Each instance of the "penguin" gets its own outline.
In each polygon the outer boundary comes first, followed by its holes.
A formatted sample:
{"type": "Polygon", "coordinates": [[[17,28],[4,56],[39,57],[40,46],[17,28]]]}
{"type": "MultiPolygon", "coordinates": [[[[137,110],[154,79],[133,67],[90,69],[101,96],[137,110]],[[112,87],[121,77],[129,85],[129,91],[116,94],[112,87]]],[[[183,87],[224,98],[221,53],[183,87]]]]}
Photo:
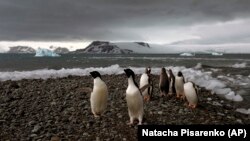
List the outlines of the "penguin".
{"type": "Polygon", "coordinates": [[[126,90],[126,100],[128,108],[128,112],[130,119],[129,125],[131,125],[133,124],[135,119],[139,120],[138,126],[139,125],[143,124],[142,123],[144,111],[143,106],[143,97],[139,88],[136,82],[135,81],[135,76],[134,72],[130,69],[124,69],[124,73],[125,71],[127,78],[128,76],[128,86],[126,90]]]}
{"type": "Polygon", "coordinates": [[[147,84],[151,85],[146,89],[143,91],[142,90],[142,94],[143,96],[145,101],[149,101],[152,96],[153,88],[152,80],[151,75],[151,69],[152,68],[148,67],[145,69],[145,73],[142,74],[140,80],[140,89],[144,87],[142,86],[149,85],[147,84]]]}
{"type": "Polygon", "coordinates": [[[180,70],[175,78],[175,86],[177,97],[178,98],[180,98],[184,100],[185,99],[184,90],[184,86],[185,80],[183,75],[181,71],[180,70]]]}
{"type": "Polygon", "coordinates": [[[176,94],[175,83],[175,77],[171,69],[168,70],[169,74],[169,81],[170,79],[169,88],[169,93],[172,94],[176,94]]]}
{"type": "Polygon", "coordinates": [[[98,117],[102,114],[103,114],[107,106],[108,96],[108,90],[107,86],[103,80],[102,79],[100,73],[96,71],[95,71],[90,72],[90,73],[94,80],[93,91],[91,93],[90,98],[91,110],[94,115],[94,117],[98,117]]]}
{"type": "Polygon", "coordinates": [[[198,87],[192,82],[188,82],[184,84],[184,90],[185,96],[188,102],[188,106],[192,108],[196,108],[198,101],[198,87]]]}
{"type": "Polygon", "coordinates": [[[159,84],[160,92],[161,93],[160,96],[164,96],[168,94],[169,92],[169,83],[168,76],[166,72],[166,69],[164,68],[162,68],[161,71],[159,84]]]}

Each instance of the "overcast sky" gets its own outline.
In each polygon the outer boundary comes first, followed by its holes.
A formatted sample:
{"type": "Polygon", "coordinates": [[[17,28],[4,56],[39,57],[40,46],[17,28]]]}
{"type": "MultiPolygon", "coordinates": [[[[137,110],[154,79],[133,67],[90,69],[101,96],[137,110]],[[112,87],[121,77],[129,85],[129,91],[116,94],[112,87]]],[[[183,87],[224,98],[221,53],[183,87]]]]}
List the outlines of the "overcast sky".
{"type": "Polygon", "coordinates": [[[243,43],[250,43],[250,0],[0,0],[0,43],[10,43],[16,41],[49,42],[79,42],[97,40],[122,41],[145,41],[151,43],[170,44],[168,43],[189,44],[208,44],[243,43]]]}

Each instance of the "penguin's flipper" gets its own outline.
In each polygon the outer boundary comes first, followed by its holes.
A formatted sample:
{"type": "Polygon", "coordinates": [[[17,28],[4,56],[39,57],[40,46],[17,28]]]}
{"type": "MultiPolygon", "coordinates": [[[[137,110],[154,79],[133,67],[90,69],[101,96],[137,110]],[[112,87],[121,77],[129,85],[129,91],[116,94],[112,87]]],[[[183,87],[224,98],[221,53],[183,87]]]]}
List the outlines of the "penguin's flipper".
{"type": "Polygon", "coordinates": [[[149,87],[150,87],[150,84],[148,84],[144,85],[144,86],[140,88],[140,91],[143,92],[145,90],[149,87]]]}

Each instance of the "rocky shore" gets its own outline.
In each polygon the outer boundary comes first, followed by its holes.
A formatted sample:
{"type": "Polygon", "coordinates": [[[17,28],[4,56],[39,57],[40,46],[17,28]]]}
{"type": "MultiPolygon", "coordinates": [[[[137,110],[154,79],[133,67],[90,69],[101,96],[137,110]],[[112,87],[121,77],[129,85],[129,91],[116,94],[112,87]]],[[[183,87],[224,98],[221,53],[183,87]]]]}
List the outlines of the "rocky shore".
{"type": "MultiPolygon", "coordinates": [[[[106,82],[109,89],[109,96],[108,107],[104,115],[100,118],[94,118],[91,112],[89,99],[91,90],[93,86],[93,79],[89,76],[70,76],[63,78],[53,78],[45,80],[39,79],[30,80],[10,81],[0,82],[0,139],[3,140],[89,140],[115,140],[132,141],[137,140],[137,126],[127,126],[129,119],[125,98],[125,93],[127,86],[127,78],[123,75],[106,75],[101,78],[106,82]]],[[[158,86],[159,76],[153,76],[154,88],[154,96],[150,102],[145,103],[144,110],[145,114],[143,124],[156,124],[160,125],[171,124],[177,125],[188,124],[250,124],[250,116],[235,112],[237,105],[236,103],[224,100],[202,88],[199,94],[199,104],[196,110],[188,109],[184,102],[176,99],[175,96],[160,98],[158,86]]],[[[137,82],[140,76],[136,76],[137,82]]]]}

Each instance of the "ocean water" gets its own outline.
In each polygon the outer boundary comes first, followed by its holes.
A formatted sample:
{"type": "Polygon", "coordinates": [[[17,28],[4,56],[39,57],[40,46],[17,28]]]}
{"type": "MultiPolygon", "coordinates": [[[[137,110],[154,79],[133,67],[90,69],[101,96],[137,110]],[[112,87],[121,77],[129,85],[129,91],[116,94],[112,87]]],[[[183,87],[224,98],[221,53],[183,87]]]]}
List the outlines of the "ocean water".
{"type": "Polygon", "coordinates": [[[107,54],[66,54],[59,57],[34,57],[34,54],[0,54],[0,81],[27,79],[37,79],[41,78],[44,79],[49,78],[64,77],[70,75],[80,75],[78,76],[89,75],[89,71],[96,70],[101,71],[101,74],[122,74],[124,68],[132,68],[138,75],[144,72],[145,67],[150,66],[152,69],[152,73],[156,75],[160,73],[160,68],[165,67],[168,69],[172,69],[175,74],[179,71],[182,71],[186,80],[195,82],[200,86],[208,89],[217,94],[221,95],[227,99],[236,102],[240,102],[244,108],[250,108],[250,54],[225,54],[222,56],[214,56],[207,54],[197,54],[194,56],[179,56],[179,54],[131,54],[123,55],[117,54],[113,55],[107,54]]]}

